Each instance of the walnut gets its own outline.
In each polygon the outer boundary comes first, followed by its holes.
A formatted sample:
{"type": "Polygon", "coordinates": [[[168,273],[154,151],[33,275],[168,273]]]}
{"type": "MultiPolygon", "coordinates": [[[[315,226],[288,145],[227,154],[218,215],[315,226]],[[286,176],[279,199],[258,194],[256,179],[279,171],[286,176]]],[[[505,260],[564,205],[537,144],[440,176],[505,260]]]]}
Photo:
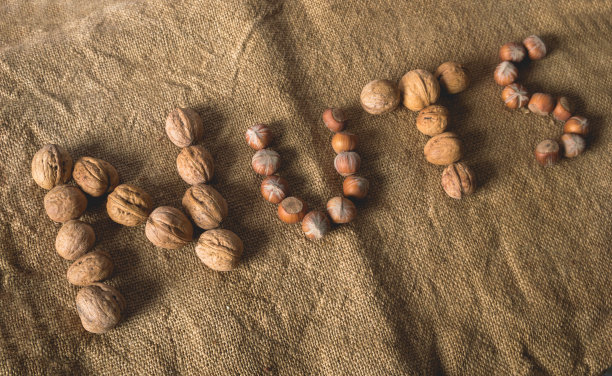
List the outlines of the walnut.
{"type": "Polygon", "coordinates": [[[451,132],[445,132],[431,138],[426,144],[424,148],[424,154],[428,162],[438,165],[448,165],[457,161],[462,157],[462,144],[457,135],[451,132]]]}
{"type": "Polygon", "coordinates": [[[94,245],[95,239],[95,234],[93,228],[88,224],[79,220],[69,220],[63,224],[58,233],[56,238],[55,247],[59,255],[65,259],[70,260],[74,260],[85,254],[94,245]]]}
{"type": "Polygon", "coordinates": [[[103,160],[91,157],[81,157],[76,162],[74,166],[73,177],[75,181],[81,188],[85,192],[94,197],[99,197],[106,193],[112,192],[119,182],[119,176],[116,169],[109,163],[103,160]]]}
{"type": "Polygon", "coordinates": [[[153,201],[150,195],[143,190],[135,186],[127,184],[120,184],[108,197],[106,206],[109,217],[115,222],[127,226],[136,226],[144,222],[147,218],[153,207],[153,201]]]}
{"type": "Polygon", "coordinates": [[[68,282],[75,285],[84,286],[107,279],[112,274],[113,268],[113,263],[111,257],[106,251],[101,250],[97,250],[86,254],[79,258],[71,265],[67,271],[67,276],[68,282]]]}
{"type": "Polygon", "coordinates": [[[445,62],[438,67],[435,73],[435,77],[439,80],[440,85],[450,94],[456,94],[465,90],[466,90],[470,83],[469,75],[463,65],[455,62],[445,62]]]}
{"type": "Polygon", "coordinates": [[[41,187],[48,190],[58,185],[64,184],[70,180],[73,166],[73,162],[71,156],[60,146],[53,144],[47,144],[37,151],[32,160],[31,169],[32,176],[35,182],[41,187]]]}
{"type": "Polygon", "coordinates": [[[187,217],[179,210],[175,208],[167,206],[162,206],[157,208],[150,214],[145,227],[145,235],[153,244],[159,247],[169,249],[177,249],[182,247],[192,240],[193,234],[193,226],[187,217]]]}
{"type": "Polygon", "coordinates": [[[403,102],[406,107],[413,111],[419,111],[425,107],[435,103],[438,99],[440,94],[440,86],[438,80],[430,72],[420,69],[416,69],[405,74],[401,79],[399,84],[399,88],[404,97],[403,102]]]}
{"type": "Polygon", "coordinates": [[[83,213],[87,206],[87,199],[81,190],[77,187],[66,185],[59,185],[50,190],[44,197],[44,207],[49,218],[56,222],[65,222],[70,220],[79,218],[83,213]]]}
{"type": "Polygon", "coordinates": [[[122,313],[125,309],[126,303],[124,298],[118,290],[108,285],[100,283],[94,283],[84,287],[77,293],[76,300],[76,308],[84,329],[92,333],[101,334],[106,332],[113,328],[119,323],[122,313]]]}
{"type": "Polygon", "coordinates": [[[190,146],[183,149],[179,154],[176,161],[178,173],[186,183],[192,185],[208,183],[212,179],[214,172],[214,163],[212,155],[207,150],[201,146],[190,146]]]}
{"type": "Polygon", "coordinates": [[[235,268],[238,264],[243,252],[243,243],[239,237],[234,233],[228,230],[222,229],[215,229],[204,232],[199,239],[195,249],[197,255],[204,264],[210,268],[217,271],[229,271],[235,268]]]}
{"type": "Polygon", "coordinates": [[[202,120],[198,113],[192,109],[188,108],[175,108],[168,116],[166,120],[165,130],[171,142],[181,148],[186,147],[198,141],[202,138],[204,129],[202,120]]]}
{"type": "Polygon", "coordinates": [[[182,204],[189,217],[193,220],[198,227],[206,230],[218,227],[228,214],[228,206],[226,201],[217,190],[207,185],[200,184],[190,187],[185,193],[182,200],[182,204]]]}

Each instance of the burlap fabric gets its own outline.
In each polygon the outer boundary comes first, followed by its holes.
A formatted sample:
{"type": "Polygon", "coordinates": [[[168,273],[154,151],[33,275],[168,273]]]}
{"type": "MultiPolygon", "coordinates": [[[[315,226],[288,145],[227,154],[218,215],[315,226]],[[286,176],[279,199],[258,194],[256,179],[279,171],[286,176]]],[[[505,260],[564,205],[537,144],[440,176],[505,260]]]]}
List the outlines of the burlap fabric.
{"type": "Polygon", "coordinates": [[[612,5],[609,1],[467,2],[213,0],[174,2],[4,0],[0,6],[0,147],[1,153],[0,372],[9,375],[39,374],[368,375],[432,374],[459,375],[600,375],[612,362],[611,274],[612,190],[612,70],[612,5]],[[111,222],[104,211],[104,199],[91,199],[84,220],[94,223],[99,246],[111,252],[117,269],[109,283],[121,289],[129,304],[122,324],[106,335],[91,335],[81,328],[74,301],[77,290],[65,280],[68,263],[54,252],[54,239],[59,227],[46,217],[42,204],[45,192],[30,179],[30,158],[46,142],[64,145],[74,158],[87,155],[105,159],[117,167],[122,181],[138,185],[154,196],[156,204],[178,206],[187,186],[176,173],[175,159],[180,150],[166,139],[163,128],[166,114],[177,105],[194,106],[206,122],[203,144],[216,158],[215,186],[228,200],[231,215],[222,226],[239,234],[247,247],[241,267],[230,273],[213,273],[196,258],[193,244],[175,252],[156,248],[145,239],[143,227],[127,228],[111,222]],[[282,170],[294,192],[316,209],[341,191],[341,178],[335,173],[329,133],[319,116],[328,105],[348,108],[351,130],[360,136],[361,171],[371,182],[371,192],[353,224],[338,227],[320,242],[306,241],[299,227],[279,223],[274,206],[259,197],[260,178],[250,168],[251,151],[244,142],[244,129],[256,122],[270,123],[276,137],[273,147],[282,154],[282,170]],[[448,59],[466,63],[474,80],[468,91],[440,101],[450,108],[452,128],[465,141],[465,162],[473,167],[481,184],[476,194],[459,202],[446,197],[440,185],[441,167],[426,163],[422,151],[427,138],[415,128],[415,114],[403,108],[384,116],[367,115],[358,104],[360,89],[373,78],[399,79],[408,69],[433,69],[448,59]],[[522,66],[520,81],[533,90],[568,95],[594,126],[586,154],[545,170],[534,163],[533,149],[541,139],[560,136],[560,126],[545,118],[505,109],[492,77],[499,45],[540,33],[551,51],[545,59],[522,66]]]}

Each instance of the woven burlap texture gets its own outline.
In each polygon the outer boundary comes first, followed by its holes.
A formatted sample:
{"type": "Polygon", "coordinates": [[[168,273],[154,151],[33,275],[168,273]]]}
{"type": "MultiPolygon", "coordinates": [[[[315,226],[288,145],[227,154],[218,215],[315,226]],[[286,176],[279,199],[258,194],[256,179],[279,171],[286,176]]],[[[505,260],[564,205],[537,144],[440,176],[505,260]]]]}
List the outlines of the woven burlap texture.
{"type": "Polygon", "coordinates": [[[612,232],[612,68],[612,4],[608,1],[415,1],[321,0],[87,1],[40,1],[6,0],[0,6],[0,300],[0,373],[10,375],[38,374],[369,375],[600,375],[612,362],[611,236],[612,232]],[[144,236],[144,227],[128,228],[111,222],[104,209],[105,198],[91,199],[84,220],[95,225],[98,246],[110,252],[116,269],[108,283],[120,289],[128,303],[120,326],[102,336],[82,330],[75,308],[76,289],[64,277],[70,263],[60,258],[53,248],[59,226],[47,219],[42,204],[45,193],[30,177],[31,156],[45,143],[62,144],[75,159],[86,155],[105,159],[117,167],[122,181],[142,187],[154,197],[155,205],[178,206],[187,186],[176,173],[175,160],[180,150],[165,137],[164,122],[169,111],[178,105],[194,107],[204,119],[205,135],[202,143],[215,157],[216,171],[212,184],[228,201],[230,214],[222,226],[237,233],[245,243],[244,260],[234,272],[218,273],[206,268],[196,257],[193,243],[177,251],[155,248],[144,236]],[[279,222],[275,206],[264,201],[259,194],[260,179],[249,166],[253,152],[244,141],[245,128],[257,122],[269,123],[276,137],[272,147],[282,155],[281,175],[288,179],[294,194],[321,210],[329,197],[341,194],[342,178],[334,171],[330,134],[319,117],[327,106],[345,107],[350,117],[348,129],[360,136],[361,174],[371,181],[371,191],[352,224],[339,226],[320,242],[306,240],[299,226],[279,222]],[[431,71],[448,59],[463,62],[474,80],[466,92],[439,100],[451,110],[451,129],[464,141],[466,163],[474,169],[480,184],[474,195],[460,201],[447,198],[439,183],[443,167],[426,163],[422,150],[428,138],[415,129],[415,113],[403,108],[382,116],[367,115],[359,105],[359,91],[369,81],[380,77],[396,81],[416,67],[431,71]],[[545,59],[520,66],[520,81],[533,91],[567,95],[594,125],[586,153],[547,169],[537,166],[532,153],[539,140],[561,136],[561,125],[548,118],[505,109],[492,75],[500,45],[535,33],[541,35],[550,50],[545,59]]]}

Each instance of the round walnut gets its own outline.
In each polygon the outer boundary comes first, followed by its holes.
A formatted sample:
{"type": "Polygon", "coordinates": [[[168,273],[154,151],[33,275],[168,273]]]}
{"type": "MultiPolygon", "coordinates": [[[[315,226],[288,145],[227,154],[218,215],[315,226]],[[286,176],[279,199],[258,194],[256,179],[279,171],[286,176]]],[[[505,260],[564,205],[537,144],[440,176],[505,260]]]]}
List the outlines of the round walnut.
{"type": "Polygon", "coordinates": [[[74,260],[85,254],[95,244],[95,234],[93,228],[88,224],[79,220],[69,220],[63,224],[58,233],[56,238],[55,247],[60,256],[67,260],[74,260]]]}
{"type": "Polygon", "coordinates": [[[438,67],[435,73],[435,77],[439,80],[441,86],[450,94],[456,94],[465,90],[466,90],[469,85],[470,81],[467,71],[461,64],[454,62],[445,62],[438,67]]]}
{"type": "Polygon", "coordinates": [[[69,268],[67,272],[67,278],[69,283],[80,286],[84,286],[107,279],[112,274],[113,268],[113,263],[109,254],[105,251],[97,250],[84,255],[76,260],[69,268]]]}
{"type": "Polygon", "coordinates": [[[48,190],[58,185],[64,184],[70,180],[73,166],[73,162],[71,156],[60,146],[52,144],[47,144],[37,151],[32,160],[31,169],[32,176],[35,182],[41,187],[48,190]]]}
{"type": "Polygon", "coordinates": [[[416,125],[419,131],[428,136],[434,136],[444,132],[447,127],[449,111],[444,106],[438,105],[431,105],[421,110],[417,116],[416,125]]]}
{"type": "Polygon", "coordinates": [[[145,228],[145,235],[153,244],[159,247],[169,249],[177,249],[182,247],[191,241],[193,237],[193,226],[187,217],[179,210],[175,208],[167,206],[162,206],[155,209],[148,218],[145,228]]]}
{"type": "Polygon", "coordinates": [[[127,184],[120,184],[108,197],[106,207],[109,217],[115,222],[127,226],[136,226],[144,222],[147,218],[153,207],[153,201],[150,195],[143,190],[135,186],[127,184]]]}
{"type": "Polygon", "coordinates": [[[110,192],[119,184],[119,176],[117,170],[109,163],[103,160],[91,157],[81,157],[76,162],[74,166],[73,177],[75,181],[81,188],[84,192],[89,194],[94,197],[98,197],[110,192]]]}
{"type": "Polygon", "coordinates": [[[464,196],[473,193],[476,184],[473,172],[468,166],[463,163],[453,163],[444,170],[442,174],[442,186],[449,197],[456,199],[460,199],[464,196]]]}
{"type": "Polygon", "coordinates": [[[182,204],[189,217],[194,221],[197,226],[205,230],[217,228],[220,224],[228,215],[228,206],[226,201],[217,190],[207,185],[199,184],[188,188],[183,197],[182,204]]]}
{"type": "Polygon", "coordinates": [[[404,96],[403,103],[407,108],[413,111],[419,111],[425,107],[434,103],[438,100],[440,93],[440,86],[438,80],[430,72],[420,69],[416,69],[405,74],[400,81],[399,88],[403,95],[404,96]]]}
{"type": "Polygon", "coordinates": [[[457,136],[457,135],[451,132],[446,132],[431,138],[426,144],[424,148],[424,154],[428,162],[438,165],[447,165],[457,161],[462,157],[461,146],[461,142],[457,136]]]}
{"type": "Polygon", "coordinates": [[[234,233],[228,230],[222,229],[215,229],[204,232],[200,237],[195,248],[197,256],[205,265],[214,270],[219,271],[229,271],[235,268],[238,264],[244,249],[243,243],[239,237],[234,233]]]}
{"type": "Polygon", "coordinates": [[[76,307],[83,326],[88,332],[99,334],[105,333],[115,327],[119,322],[126,305],[124,298],[118,290],[110,286],[100,283],[93,283],[93,284],[82,288],[77,294],[76,299],[76,307]]]}
{"type": "Polygon", "coordinates": [[[190,145],[198,141],[202,138],[204,130],[202,120],[198,113],[192,109],[188,108],[176,108],[167,116],[165,129],[169,139],[177,146],[182,148],[190,145]]]}
{"type": "Polygon", "coordinates": [[[190,146],[182,149],[176,160],[177,165],[177,169],[180,176],[186,183],[192,185],[208,183],[212,178],[214,173],[214,163],[212,155],[202,146],[190,146]]]}
{"type": "Polygon", "coordinates": [[[394,83],[388,80],[373,80],[364,87],[360,95],[360,101],[363,108],[368,113],[376,115],[387,113],[395,109],[400,104],[400,91],[394,83]]]}
{"type": "Polygon", "coordinates": [[[46,212],[50,219],[56,222],[65,222],[70,220],[79,218],[84,212],[87,206],[87,199],[81,190],[77,187],[66,185],[59,185],[50,190],[44,197],[44,207],[46,212]]]}

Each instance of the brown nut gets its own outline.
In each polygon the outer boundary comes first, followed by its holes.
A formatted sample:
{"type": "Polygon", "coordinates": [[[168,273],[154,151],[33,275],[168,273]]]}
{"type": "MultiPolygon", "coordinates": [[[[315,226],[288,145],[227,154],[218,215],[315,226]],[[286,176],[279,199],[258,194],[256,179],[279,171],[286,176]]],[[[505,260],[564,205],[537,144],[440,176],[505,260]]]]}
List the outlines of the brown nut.
{"type": "Polygon", "coordinates": [[[336,153],[340,153],[346,151],[352,151],[357,147],[357,143],[358,139],[356,135],[352,133],[346,132],[338,132],[333,136],[331,141],[332,147],[336,153]]]}
{"type": "Polygon", "coordinates": [[[532,60],[537,60],[541,59],[546,56],[547,51],[544,43],[539,37],[535,35],[531,35],[524,40],[523,44],[528,52],[529,56],[532,60]]]}
{"type": "Polygon", "coordinates": [[[341,109],[335,108],[329,108],[324,111],[322,115],[322,119],[324,123],[329,130],[333,132],[339,132],[343,130],[347,119],[344,113],[341,109]]]}
{"type": "Polygon", "coordinates": [[[454,62],[445,62],[436,69],[435,76],[439,81],[441,87],[445,89],[448,94],[456,94],[467,89],[470,83],[470,79],[467,71],[462,64],[454,62]]]}
{"type": "Polygon", "coordinates": [[[60,256],[67,260],[74,260],[85,254],[95,244],[95,234],[92,226],[84,222],[77,220],[69,220],[62,225],[57,235],[55,245],[57,252],[60,256]]]}
{"type": "Polygon", "coordinates": [[[145,222],[150,213],[153,208],[153,200],[150,195],[140,188],[127,184],[120,184],[108,197],[106,207],[109,217],[115,222],[127,226],[136,226],[145,222]]]}
{"type": "Polygon", "coordinates": [[[200,184],[189,187],[183,197],[182,204],[187,214],[195,223],[199,227],[206,230],[217,228],[220,224],[228,215],[228,206],[226,201],[217,190],[207,185],[200,184]]]}
{"type": "Polygon", "coordinates": [[[255,150],[260,150],[266,148],[270,143],[272,139],[272,133],[268,126],[264,124],[256,124],[247,129],[245,136],[248,145],[255,150]]]}
{"type": "Polygon", "coordinates": [[[574,116],[567,120],[564,125],[563,132],[568,133],[578,134],[584,136],[588,134],[590,130],[590,126],[588,121],[585,117],[579,116],[574,116]]]}
{"type": "Polygon", "coordinates": [[[31,169],[32,176],[35,182],[41,187],[48,190],[54,187],[65,183],[69,181],[72,173],[73,162],[71,157],[64,148],[54,144],[49,144],[44,146],[36,152],[32,160],[31,169]]]}
{"type": "Polygon", "coordinates": [[[328,214],[333,222],[341,224],[351,222],[356,216],[356,208],[352,201],[348,199],[341,197],[333,197],[328,201],[326,206],[328,214]]]}
{"type": "Polygon", "coordinates": [[[585,149],[586,145],[585,146],[585,141],[579,134],[566,133],[561,136],[560,141],[563,148],[563,152],[565,157],[569,158],[573,158],[583,153],[585,149]]]}
{"type": "Polygon", "coordinates": [[[401,79],[399,83],[399,88],[403,95],[404,96],[403,101],[404,106],[413,111],[418,111],[434,103],[438,100],[440,93],[440,84],[433,74],[425,70],[420,69],[416,69],[405,74],[401,79]]]}
{"type": "Polygon", "coordinates": [[[118,290],[108,285],[101,283],[93,283],[91,285],[81,288],[77,294],[76,299],[76,308],[82,324],[85,329],[91,333],[102,334],[107,332],[113,328],[120,322],[122,313],[125,309],[126,303],[124,298],[118,290]]]}
{"type": "Polygon", "coordinates": [[[239,237],[234,233],[228,230],[222,229],[215,229],[204,232],[200,237],[196,245],[195,250],[198,257],[205,265],[214,270],[219,271],[228,271],[232,270],[238,265],[244,249],[243,243],[239,237]]]}
{"type": "Polygon", "coordinates": [[[91,157],[81,157],[76,161],[74,166],[73,177],[76,183],[84,192],[89,194],[94,197],[99,197],[106,193],[112,192],[119,183],[119,176],[117,170],[109,163],[103,160],[91,157]]]}
{"type": "Polygon", "coordinates": [[[355,173],[359,170],[360,166],[361,160],[360,156],[355,152],[341,152],[335,157],[334,162],[334,166],[336,170],[339,174],[343,176],[347,176],[351,175],[355,173]]]}
{"type": "Polygon", "coordinates": [[[362,106],[365,111],[371,114],[376,115],[387,113],[397,108],[400,102],[400,91],[394,83],[388,80],[373,80],[366,85],[362,90],[360,96],[360,101],[362,106]]]}
{"type": "Polygon", "coordinates": [[[195,143],[201,139],[204,131],[202,119],[197,112],[189,108],[175,108],[168,116],[166,120],[165,129],[168,137],[172,143],[179,147],[183,148],[195,143]]]}
{"type": "Polygon", "coordinates": [[[343,182],[343,192],[344,196],[351,197],[358,199],[362,199],[366,197],[368,193],[369,189],[369,184],[368,180],[362,177],[353,175],[345,178],[343,182]]]}
{"type": "Polygon", "coordinates": [[[448,110],[444,106],[438,105],[431,105],[421,110],[418,114],[416,122],[417,129],[422,133],[429,136],[434,136],[444,132],[448,124],[448,110]]]}
{"type": "Polygon", "coordinates": [[[424,148],[424,154],[427,161],[433,164],[440,165],[447,165],[458,161],[462,155],[462,144],[457,135],[451,132],[446,132],[431,138],[426,144],[424,148]]]}
{"type": "Polygon", "coordinates": [[[526,88],[522,85],[517,83],[513,83],[505,87],[502,92],[502,99],[507,107],[513,109],[521,108],[527,105],[529,101],[529,95],[526,88]]]}
{"type": "Polygon", "coordinates": [[[521,62],[524,58],[526,54],[526,50],[521,44],[513,42],[504,44],[500,47],[499,56],[502,61],[521,62]]]}
{"type": "Polygon", "coordinates": [[[275,151],[268,149],[263,149],[256,152],[252,158],[252,166],[255,172],[259,174],[264,176],[268,176],[273,174],[277,171],[280,166],[280,155],[275,151]]]}
{"type": "Polygon", "coordinates": [[[511,84],[517,79],[518,75],[518,69],[511,63],[507,61],[504,61],[497,66],[494,72],[494,78],[497,84],[502,86],[506,86],[511,84]]]}
{"type": "Polygon", "coordinates": [[[567,121],[572,115],[573,108],[568,98],[566,97],[560,97],[557,101],[556,105],[553,111],[553,117],[558,121],[567,121]]]}
{"type": "Polygon", "coordinates": [[[542,116],[546,116],[552,112],[554,108],[555,104],[554,98],[548,94],[538,93],[534,93],[531,97],[528,107],[530,111],[538,115],[542,116]]]}
{"type": "Polygon", "coordinates": [[[208,183],[213,178],[214,172],[214,163],[212,155],[203,147],[198,145],[184,147],[177,157],[176,163],[178,172],[181,178],[188,184],[192,185],[208,183]]]}
{"type": "Polygon", "coordinates": [[[468,166],[463,163],[453,163],[445,168],[442,174],[442,187],[449,197],[456,199],[461,199],[463,196],[471,194],[475,189],[476,183],[473,172],[468,166]]]}
{"type": "Polygon", "coordinates": [[[290,224],[298,223],[303,219],[308,209],[307,203],[296,197],[288,197],[281,202],[278,207],[278,215],[279,219],[284,222],[290,224]]]}
{"type": "Polygon", "coordinates": [[[50,190],[44,197],[44,207],[46,212],[50,219],[56,222],[65,222],[70,220],[79,218],[84,212],[87,206],[87,198],[79,188],[67,185],[59,185],[50,190]]]}
{"type": "Polygon", "coordinates": [[[99,282],[109,277],[112,273],[114,266],[111,258],[107,251],[97,250],[86,254],[79,258],[71,265],[67,271],[67,278],[68,282],[75,285],[84,286],[97,282],[99,282]]]}
{"type": "Polygon", "coordinates": [[[559,144],[553,140],[548,139],[539,143],[536,147],[535,152],[535,156],[538,163],[543,166],[550,166],[554,164],[559,160],[560,156],[560,151],[559,144]]]}
{"type": "Polygon", "coordinates": [[[266,177],[263,181],[260,188],[262,196],[268,201],[275,204],[279,203],[287,197],[289,189],[289,184],[284,178],[274,175],[266,177]]]}
{"type": "Polygon", "coordinates": [[[305,235],[308,239],[317,240],[322,238],[329,232],[330,228],[330,222],[326,214],[320,211],[312,211],[305,215],[302,221],[302,229],[305,235]]]}
{"type": "Polygon", "coordinates": [[[175,208],[167,206],[162,206],[155,209],[148,218],[145,228],[145,235],[153,244],[159,247],[169,249],[177,249],[182,247],[191,241],[193,237],[193,226],[187,217],[179,210],[175,208]]]}

